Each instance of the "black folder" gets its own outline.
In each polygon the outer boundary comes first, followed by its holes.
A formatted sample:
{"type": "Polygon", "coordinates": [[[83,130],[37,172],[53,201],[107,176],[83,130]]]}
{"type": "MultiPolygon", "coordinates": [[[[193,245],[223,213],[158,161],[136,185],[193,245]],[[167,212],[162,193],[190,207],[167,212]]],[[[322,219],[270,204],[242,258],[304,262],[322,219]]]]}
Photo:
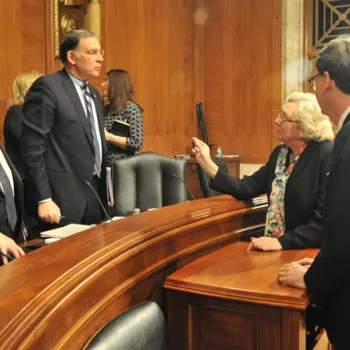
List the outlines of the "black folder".
{"type": "Polygon", "coordinates": [[[115,119],[114,118],[113,122],[110,132],[115,135],[125,137],[129,137],[130,135],[130,124],[126,122],[115,119]]]}

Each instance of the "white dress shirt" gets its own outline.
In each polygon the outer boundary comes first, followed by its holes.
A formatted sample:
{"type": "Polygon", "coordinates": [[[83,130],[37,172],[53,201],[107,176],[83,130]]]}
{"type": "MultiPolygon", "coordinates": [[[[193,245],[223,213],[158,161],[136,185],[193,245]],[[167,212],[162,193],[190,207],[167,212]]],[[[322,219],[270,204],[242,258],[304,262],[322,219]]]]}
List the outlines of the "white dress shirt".
{"type": "MultiPolygon", "coordinates": [[[[80,80],[79,79],[75,77],[67,71],[67,72],[72,80],[77,92],[85,112],[86,117],[87,115],[86,104],[85,99],[85,95],[83,89],[81,88],[85,82],[80,80]]],[[[96,109],[96,106],[93,99],[89,97],[86,97],[90,99],[90,101],[92,108],[94,124],[96,126],[97,130],[98,147],[98,151],[100,155],[100,159],[102,160],[102,146],[101,137],[96,109]]]]}
{"type": "Polygon", "coordinates": [[[350,105],[344,112],[340,118],[340,120],[339,120],[336,133],[340,132],[339,131],[342,127],[345,120],[347,116],[350,112],[350,105]]]}
{"type": "MultiPolygon", "coordinates": [[[[12,189],[12,193],[14,194],[14,182],[12,172],[2,151],[0,151],[0,162],[8,178],[12,189]]],[[[1,181],[0,182],[0,188],[3,193],[3,187],[1,181]]]]}

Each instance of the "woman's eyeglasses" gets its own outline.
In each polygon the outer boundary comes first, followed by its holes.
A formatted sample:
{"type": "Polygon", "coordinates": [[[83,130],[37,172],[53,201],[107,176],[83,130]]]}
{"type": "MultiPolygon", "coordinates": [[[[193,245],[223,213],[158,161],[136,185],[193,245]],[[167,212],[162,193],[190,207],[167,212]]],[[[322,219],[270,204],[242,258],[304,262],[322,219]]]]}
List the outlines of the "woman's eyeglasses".
{"type": "Polygon", "coordinates": [[[279,112],[278,117],[280,122],[282,123],[286,122],[295,123],[299,123],[299,121],[297,120],[292,120],[285,117],[282,113],[283,112],[279,112]]]}

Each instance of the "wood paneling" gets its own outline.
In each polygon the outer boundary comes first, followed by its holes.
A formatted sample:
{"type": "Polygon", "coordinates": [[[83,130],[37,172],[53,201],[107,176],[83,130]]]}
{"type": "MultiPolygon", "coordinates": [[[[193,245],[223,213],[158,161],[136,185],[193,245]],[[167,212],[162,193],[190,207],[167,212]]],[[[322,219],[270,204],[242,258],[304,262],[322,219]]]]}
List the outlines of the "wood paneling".
{"type": "Polygon", "coordinates": [[[168,309],[168,327],[172,344],[175,350],[231,350],[235,349],[246,350],[269,350],[276,349],[280,350],[293,349],[292,347],[281,348],[281,328],[280,324],[281,320],[281,312],[276,308],[270,308],[265,306],[242,303],[207,297],[196,294],[183,293],[176,291],[170,290],[167,293],[168,309]]]}
{"type": "Polygon", "coordinates": [[[0,135],[2,136],[3,121],[6,113],[8,100],[12,95],[12,84],[16,76],[21,73],[32,70],[36,70],[45,73],[45,10],[44,0],[9,0],[11,1],[0,0],[0,7],[0,83],[0,135]]]}
{"type": "MultiPolygon", "coordinates": [[[[194,158],[190,158],[192,159],[187,160],[186,175],[186,181],[190,190],[191,190],[195,199],[204,198],[203,192],[199,180],[197,166],[197,162],[194,158]]],[[[227,163],[228,173],[232,176],[240,178],[240,161],[239,157],[235,158],[226,158],[225,160],[227,163]]],[[[187,198],[192,201],[192,199],[189,193],[187,198]]]]}
{"type": "Polygon", "coordinates": [[[204,101],[205,114],[210,142],[215,144],[213,153],[219,145],[226,154],[240,154],[242,162],[255,163],[264,163],[276,143],[273,120],[281,105],[282,0],[248,0],[244,1],[222,0],[117,0],[104,0],[103,5],[104,26],[103,31],[103,44],[106,49],[106,70],[113,68],[124,68],[130,72],[135,86],[137,99],[144,108],[145,141],[144,150],[164,153],[170,156],[190,152],[190,137],[198,134],[198,123],[195,114],[195,104],[204,101]]]}
{"type": "Polygon", "coordinates": [[[106,70],[117,68],[126,69],[130,73],[135,89],[136,100],[144,107],[144,120],[145,142],[143,150],[159,152],[171,156],[190,151],[191,137],[197,134],[197,122],[195,112],[195,46],[196,28],[194,24],[194,16],[196,0],[187,1],[181,0],[105,0],[103,4],[104,18],[104,45],[106,49],[106,57],[105,64],[106,70]]]}
{"type": "MultiPolygon", "coordinates": [[[[243,163],[262,163],[266,161],[271,150],[275,144],[273,121],[281,103],[281,80],[282,0],[276,0],[185,0],[103,0],[102,5],[102,46],[107,50],[102,76],[92,82],[98,89],[106,71],[113,68],[122,68],[130,71],[136,94],[136,100],[145,108],[144,117],[145,141],[143,151],[154,151],[171,156],[190,152],[191,137],[199,134],[195,104],[203,100],[210,142],[215,144],[213,151],[220,145],[225,154],[239,154],[243,163]]],[[[13,80],[17,74],[33,69],[48,73],[61,69],[61,62],[52,58],[52,0],[0,0],[0,82],[0,135],[13,80]]]]}
{"type": "Polygon", "coordinates": [[[167,295],[168,305],[168,327],[174,347],[179,350],[185,349],[194,350],[238,349],[247,350],[306,350],[306,344],[305,311],[311,299],[305,290],[283,286],[276,280],[281,266],[306,256],[312,258],[318,254],[318,249],[266,252],[247,251],[248,242],[236,242],[204,256],[186,265],[168,277],[165,283],[165,287],[168,291],[167,295]]]}
{"type": "Polygon", "coordinates": [[[204,68],[204,109],[208,128],[209,142],[215,144],[214,149],[220,146],[225,154],[240,154],[242,163],[262,163],[266,161],[273,146],[273,121],[275,117],[272,113],[273,109],[279,109],[281,105],[281,24],[282,1],[278,0],[255,0],[243,1],[221,0],[204,0],[204,6],[208,11],[209,16],[204,28],[203,64],[204,68]]]}

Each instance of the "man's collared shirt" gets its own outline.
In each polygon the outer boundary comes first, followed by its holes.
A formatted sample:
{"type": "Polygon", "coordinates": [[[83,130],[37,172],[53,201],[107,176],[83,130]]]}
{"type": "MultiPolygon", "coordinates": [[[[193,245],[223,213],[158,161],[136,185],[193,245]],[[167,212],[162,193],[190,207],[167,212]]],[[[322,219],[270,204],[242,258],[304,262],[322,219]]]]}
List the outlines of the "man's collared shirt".
{"type": "MultiPolygon", "coordinates": [[[[67,72],[71,79],[75,87],[85,112],[86,117],[87,115],[86,104],[85,99],[85,95],[83,90],[82,87],[85,82],[80,80],[71,74],[70,74],[67,69],[67,72]]],[[[91,106],[93,106],[92,110],[93,114],[94,123],[97,128],[99,128],[98,117],[97,118],[96,106],[93,99],[89,97],[86,97],[90,99],[91,106]]],[[[100,154],[100,158],[102,161],[102,146],[100,130],[97,130],[98,147],[98,151],[100,154]]]]}
{"type": "MultiPolygon", "coordinates": [[[[4,170],[6,175],[8,177],[12,190],[13,195],[14,193],[14,182],[12,172],[2,151],[0,149],[0,163],[2,166],[4,170]]],[[[0,188],[3,193],[3,188],[1,182],[0,183],[0,188]]]]}
{"type": "Polygon", "coordinates": [[[340,119],[338,123],[337,132],[338,133],[340,129],[341,129],[346,118],[350,112],[350,105],[344,112],[340,118],[340,119]]]}

